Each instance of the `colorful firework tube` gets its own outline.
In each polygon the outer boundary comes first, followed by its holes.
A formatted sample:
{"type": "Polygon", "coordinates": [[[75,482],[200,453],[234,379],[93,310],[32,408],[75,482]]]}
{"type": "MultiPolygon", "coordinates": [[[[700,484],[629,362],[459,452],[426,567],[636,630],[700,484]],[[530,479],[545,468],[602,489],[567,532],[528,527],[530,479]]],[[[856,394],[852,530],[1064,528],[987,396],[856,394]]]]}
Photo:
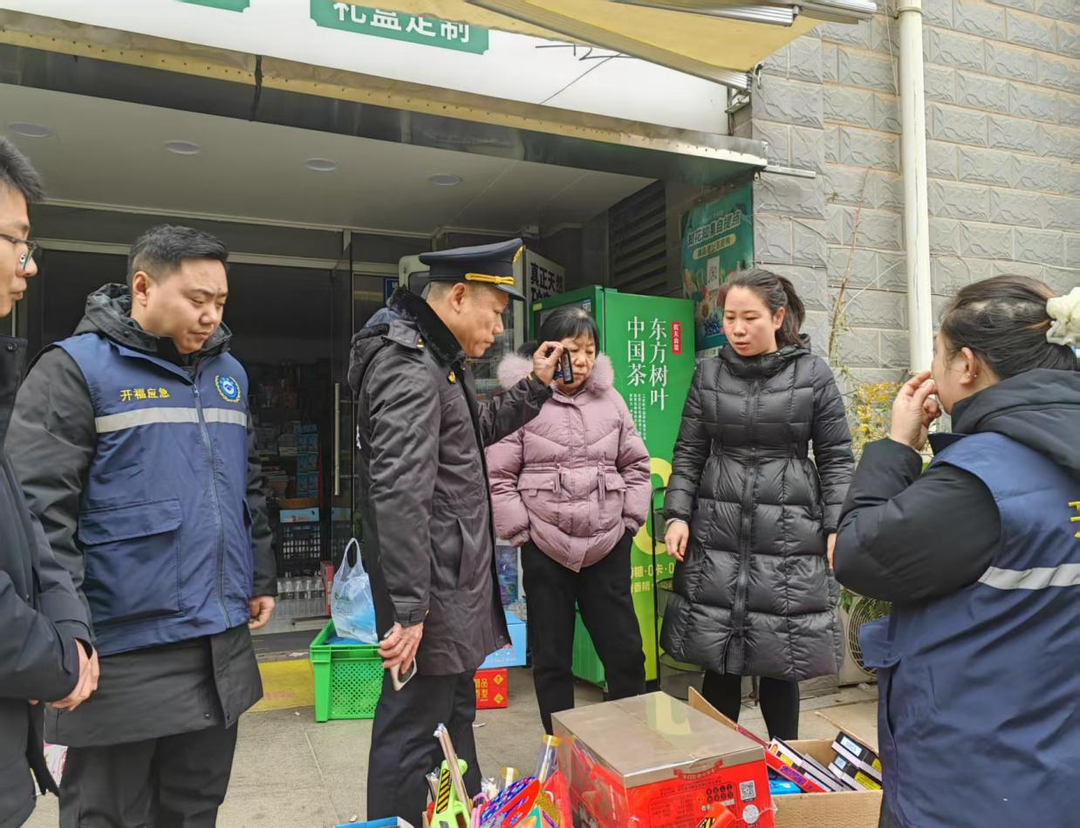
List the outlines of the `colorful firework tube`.
{"type": "Polygon", "coordinates": [[[509,787],[521,777],[520,771],[515,768],[509,767],[503,767],[500,772],[498,782],[500,787],[500,791],[504,790],[509,787]]]}
{"type": "Polygon", "coordinates": [[[556,751],[561,743],[559,739],[553,736],[545,735],[543,739],[543,745],[538,759],[536,771],[534,775],[539,781],[541,785],[544,785],[556,768],[557,758],[556,751]]]}
{"type": "Polygon", "coordinates": [[[471,817],[471,803],[466,790],[458,758],[450,736],[444,724],[439,723],[434,735],[439,741],[442,748],[451,777],[455,794],[461,805],[467,817],[471,817]]]}

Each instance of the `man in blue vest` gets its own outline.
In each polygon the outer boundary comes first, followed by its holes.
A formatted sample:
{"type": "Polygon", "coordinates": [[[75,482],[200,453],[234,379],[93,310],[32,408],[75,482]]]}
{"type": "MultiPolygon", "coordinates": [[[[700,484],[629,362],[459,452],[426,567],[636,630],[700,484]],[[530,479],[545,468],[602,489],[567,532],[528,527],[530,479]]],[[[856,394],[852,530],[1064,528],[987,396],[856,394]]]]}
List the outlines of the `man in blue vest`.
{"type": "Polygon", "coordinates": [[[230,331],[221,323],[228,292],[225,245],[206,233],[183,227],[161,226],[149,231],[132,246],[127,285],[108,285],[91,295],[76,334],[43,352],[19,394],[8,440],[12,460],[31,505],[90,612],[101,671],[99,691],[76,711],[49,710],[46,737],[70,748],[61,787],[62,828],[109,826],[213,826],[228,785],[239,716],[261,698],[262,690],[249,630],[267,623],[274,606],[275,567],[247,401],[249,380],[242,365],[229,354],[230,331]]]}
{"type": "MultiPolygon", "coordinates": [[[[31,772],[40,791],[58,792],[43,754],[43,701],[72,709],[86,700],[97,684],[97,658],[90,644],[89,619],[74,590],[69,573],[55,560],[40,526],[28,508],[3,449],[6,431],[27,354],[25,340],[0,336],[0,631],[0,776],[0,826],[21,826],[32,812],[37,794],[31,772]]],[[[39,175],[12,144],[0,137],[0,318],[4,323],[27,289],[27,280],[37,274],[27,205],[44,197],[39,175]]]]}

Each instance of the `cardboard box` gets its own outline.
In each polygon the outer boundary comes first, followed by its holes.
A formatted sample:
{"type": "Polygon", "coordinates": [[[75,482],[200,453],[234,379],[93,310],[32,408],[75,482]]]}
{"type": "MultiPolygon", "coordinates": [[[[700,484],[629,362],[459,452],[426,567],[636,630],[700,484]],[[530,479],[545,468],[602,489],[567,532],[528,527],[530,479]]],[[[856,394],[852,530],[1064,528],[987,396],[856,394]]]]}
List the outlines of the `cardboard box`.
{"type": "Polygon", "coordinates": [[[475,673],[474,680],[477,698],[476,709],[502,709],[507,707],[508,701],[508,681],[506,668],[490,670],[479,670],[475,673]]]}
{"type": "MultiPolygon", "coordinates": [[[[775,828],[877,828],[883,794],[879,791],[857,791],[859,792],[795,794],[778,797],[773,800],[775,810],[775,828]]],[[[802,740],[790,742],[792,747],[826,765],[832,762],[835,755],[830,740],[802,740]]],[[[690,707],[717,721],[738,728],[735,724],[711,707],[698,692],[690,689],[690,707]]]]}
{"type": "Polygon", "coordinates": [[[763,747],[664,693],[654,693],[558,713],[553,718],[555,734],[563,740],[559,750],[559,770],[569,774],[570,798],[576,821],[599,828],[679,828],[698,825],[708,805],[719,802],[736,816],[733,828],[774,828],[773,814],[763,747]]]}
{"type": "Polygon", "coordinates": [[[524,666],[526,662],[526,650],[527,638],[525,622],[518,618],[508,611],[505,611],[507,623],[511,638],[511,644],[489,655],[479,669],[488,670],[500,668],[524,666]]]}

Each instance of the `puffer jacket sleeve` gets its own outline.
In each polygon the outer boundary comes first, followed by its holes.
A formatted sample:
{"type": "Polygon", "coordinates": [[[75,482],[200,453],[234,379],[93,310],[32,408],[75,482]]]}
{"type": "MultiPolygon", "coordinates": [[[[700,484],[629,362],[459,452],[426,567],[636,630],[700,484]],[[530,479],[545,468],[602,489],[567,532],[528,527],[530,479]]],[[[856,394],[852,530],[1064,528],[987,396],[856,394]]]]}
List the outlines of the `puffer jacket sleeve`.
{"type": "Polygon", "coordinates": [[[851,432],[847,421],[842,399],[831,371],[823,360],[818,359],[814,376],[814,406],[812,436],[814,457],[821,483],[821,499],[823,528],[826,534],[835,533],[839,525],[841,512],[854,471],[854,459],[851,447],[851,432]]]}
{"type": "Polygon", "coordinates": [[[626,491],[623,510],[623,521],[626,528],[632,533],[636,534],[647,519],[652,492],[651,475],[651,458],[643,440],[637,430],[631,414],[621,395],[612,390],[611,396],[620,413],[620,437],[618,454],[616,465],[626,485],[626,491]]]}
{"type": "Polygon", "coordinates": [[[518,489],[518,478],[524,466],[524,429],[520,429],[499,442],[487,448],[487,457],[490,486],[493,504],[495,526],[498,536],[514,546],[519,547],[529,540],[530,521],[527,509],[518,489]]]}
{"type": "Polygon", "coordinates": [[[672,472],[668,485],[665,501],[665,517],[669,520],[680,520],[690,522],[703,468],[711,449],[711,439],[704,420],[702,399],[703,395],[704,373],[712,362],[706,359],[697,366],[685,405],[681,424],[673,455],[672,472]]]}

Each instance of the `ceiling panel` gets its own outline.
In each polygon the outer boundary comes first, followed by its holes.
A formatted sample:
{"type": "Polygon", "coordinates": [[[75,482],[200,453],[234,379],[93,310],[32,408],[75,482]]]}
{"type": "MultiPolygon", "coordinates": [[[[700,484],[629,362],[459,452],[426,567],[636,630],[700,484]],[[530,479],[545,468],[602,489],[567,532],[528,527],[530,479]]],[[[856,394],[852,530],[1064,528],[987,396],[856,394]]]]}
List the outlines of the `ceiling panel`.
{"type": "Polygon", "coordinates": [[[454,226],[513,232],[525,224],[582,223],[649,183],[649,179],[580,170],[250,122],[0,84],[0,129],[27,153],[46,178],[52,199],[139,208],[162,213],[187,212],[338,227],[357,227],[431,234],[439,227],[454,226]],[[52,136],[28,139],[11,132],[11,123],[28,122],[50,128],[52,136]],[[182,156],[166,151],[166,141],[192,141],[202,148],[197,155],[182,156]],[[334,172],[314,172],[303,164],[309,158],[329,158],[339,164],[334,172]],[[434,174],[456,175],[462,182],[452,187],[435,186],[427,180],[434,174]]]}

